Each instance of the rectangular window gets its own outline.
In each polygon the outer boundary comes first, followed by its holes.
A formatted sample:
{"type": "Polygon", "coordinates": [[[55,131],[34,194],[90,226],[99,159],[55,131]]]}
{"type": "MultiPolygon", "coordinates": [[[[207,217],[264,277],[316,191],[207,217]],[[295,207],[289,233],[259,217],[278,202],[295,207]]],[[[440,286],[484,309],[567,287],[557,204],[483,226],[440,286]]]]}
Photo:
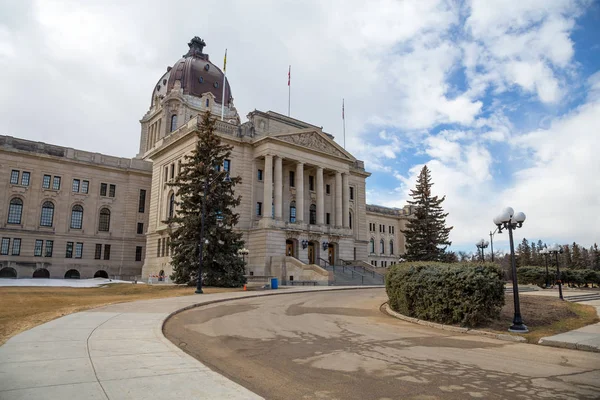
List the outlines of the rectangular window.
{"type": "Polygon", "coordinates": [[[330,225],[330,213],[326,213],[326,224],[329,225],[330,225]]]}
{"type": "Polygon", "coordinates": [[[291,187],[295,187],[295,171],[289,171],[289,186],[291,187]]]}
{"type": "Polygon", "coordinates": [[[161,240],[159,237],[157,245],[157,257],[160,257],[160,250],[161,244],[161,240]]]}
{"type": "Polygon", "coordinates": [[[81,186],[81,193],[87,194],[89,189],[89,181],[87,180],[83,180],[81,186]]]}
{"type": "Polygon", "coordinates": [[[2,238],[2,240],[0,248],[0,255],[8,255],[9,253],[10,238],[2,238]]]}
{"type": "Polygon", "coordinates": [[[314,176],[309,176],[309,189],[310,191],[314,191],[314,176]]]}
{"type": "Polygon", "coordinates": [[[170,166],[170,179],[173,179],[175,175],[175,165],[173,162],[170,166]]]}
{"type": "Polygon", "coordinates": [[[10,183],[13,184],[18,184],[19,180],[19,176],[20,172],[19,170],[12,170],[11,173],[10,183]]]}
{"type": "Polygon", "coordinates": [[[139,196],[138,212],[143,213],[145,212],[145,206],[146,190],[142,189],[140,189],[139,196]]]}
{"type": "Polygon", "coordinates": [[[258,181],[262,181],[263,179],[263,170],[259,169],[258,169],[257,173],[257,177],[258,181]]]}
{"type": "Polygon", "coordinates": [[[137,223],[137,234],[141,234],[145,233],[143,231],[143,223],[137,223]]]}
{"type": "Polygon", "coordinates": [[[261,202],[257,202],[256,209],[256,215],[258,216],[262,216],[262,204],[261,202]]]}
{"type": "Polygon", "coordinates": [[[354,187],[350,186],[352,187],[349,187],[349,194],[350,200],[354,200],[354,187]]]}
{"type": "Polygon", "coordinates": [[[34,252],[34,256],[39,257],[43,256],[42,255],[43,245],[43,240],[37,240],[35,241],[34,252]]]}
{"type": "Polygon", "coordinates": [[[106,196],[107,194],[107,189],[108,185],[105,183],[101,183],[100,192],[100,196],[106,196]]]}
{"type": "Polygon", "coordinates": [[[111,245],[104,244],[104,260],[110,260],[110,255],[111,245]]]}
{"type": "Polygon", "coordinates": [[[170,252],[170,237],[167,237],[166,240],[166,256],[169,256],[170,252]]]}
{"type": "Polygon", "coordinates": [[[53,179],[53,190],[60,190],[61,177],[57,176],[54,176],[53,179]]]}
{"type": "Polygon", "coordinates": [[[231,165],[231,161],[227,159],[225,159],[223,164],[223,168],[228,174],[230,171],[231,165]]]}
{"type": "Polygon", "coordinates": [[[72,188],[72,192],[78,193],[80,189],[80,180],[78,179],[73,179],[72,188]]]}
{"type": "Polygon", "coordinates": [[[45,189],[49,189],[50,187],[51,176],[49,175],[44,175],[43,177],[42,188],[45,189]]]}
{"type": "Polygon", "coordinates": [[[164,181],[167,182],[168,180],[169,167],[168,165],[164,167],[164,181]]]}
{"type": "Polygon", "coordinates": [[[141,261],[142,259],[142,246],[136,246],[135,259],[135,261],[141,261]]]}
{"type": "Polygon", "coordinates": [[[13,240],[12,255],[15,256],[19,256],[20,254],[21,243],[21,239],[19,238],[14,238],[13,240]]]}
{"type": "Polygon", "coordinates": [[[45,257],[52,257],[53,251],[53,240],[46,240],[45,257]]]}
{"type": "Polygon", "coordinates": [[[83,243],[79,242],[77,242],[75,248],[75,258],[81,259],[82,258],[83,250],[83,243]]]}
{"type": "Polygon", "coordinates": [[[98,259],[97,260],[101,259],[102,248],[102,244],[96,244],[95,247],[95,252],[94,259],[98,259]]]}
{"type": "Polygon", "coordinates": [[[326,194],[328,194],[329,196],[330,192],[330,185],[328,184],[326,184],[326,194]]]}
{"type": "Polygon", "coordinates": [[[374,262],[374,266],[377,267],[377,261],[376,260],[372,261],[374,262]]]}
{"type": "Polygon", "coordinates": [[[30,172],[24,172],[22,173],[21,184],[23,186],[29,186],[30,182],[30,172]]]}
{"type": "Polygon", "coordinates": [[[73,256],[73,249],[74,243],[72,242],[67,242],[66,247],[66,253],[65,257],[68,258],[72,258],[73,256]]]}
{"type": "Polygon", "coordinates": [[[178,176],[181,172],[182,165],[181,160],[178,160],[177,167],[177,174],[178,176]]]}
{"type": "Polygon", "coordinates": [[[165,255],[166,242],[165,238],[162,238],[161,255],[163,258],[165,255]]]}
{"type": "Polygon", "coordinates": [[[115,197],[116,191],[116,185],[112,184],[109,187],[109,197],[115,197]]]}

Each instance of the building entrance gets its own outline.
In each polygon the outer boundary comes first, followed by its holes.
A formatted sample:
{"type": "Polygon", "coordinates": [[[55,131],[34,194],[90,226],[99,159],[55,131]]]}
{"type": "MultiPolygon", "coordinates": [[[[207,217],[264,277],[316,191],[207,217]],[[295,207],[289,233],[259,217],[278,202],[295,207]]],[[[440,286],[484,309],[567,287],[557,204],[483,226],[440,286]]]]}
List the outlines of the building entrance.
{"type": "Polygon", "coordinates": [[[309,242],[308,247],[308,258],[309,264],[315,264],[316,262],[316,251],[314,242],[309,242]]]}
{"type": "Polygon", "coordinates": [[[294,243],[292,240],[288,239],[287,241],[286,239],[286,256],[295,256],[294,247],[294,243]]]}
{"type": "Polygon", "coordinates": [[[330,265],[335,265],[335,259],[336,261],[335,254],[335,250],[334,245],[330,243],[328,246],[328,261],[330,265]]]}

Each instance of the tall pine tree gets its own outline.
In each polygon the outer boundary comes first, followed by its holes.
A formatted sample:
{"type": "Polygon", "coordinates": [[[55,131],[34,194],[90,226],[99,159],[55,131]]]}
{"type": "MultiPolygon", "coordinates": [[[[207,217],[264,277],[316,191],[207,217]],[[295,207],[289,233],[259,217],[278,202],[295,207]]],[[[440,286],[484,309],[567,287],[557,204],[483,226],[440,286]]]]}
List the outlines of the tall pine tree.
{"type": "Polygon", "coordinates": [[[445,196],[441,198],[432,195],[431,188],[433,184],[428,166],[424,165],[417,180],[416,189],[412,190],[410,194],[413,200],[407,202],[414,207],[413,218],[409,219],[406,229],[402,231],[406,239],[406,258],[411,261],[442,261],[445,257],[445,250],[451,243],[448,236],[453,227],[446,227],[445,220],[448,214],[443,211],[441,204],[445,200],[445,196]]]}
{"type": "Polygon", "coordinates": [[[239,219],[239,214],[234,211],[241,201],[241,196],[235,196],[234,187],[241,182],[241,177],[230,177],[228,172],[223,169],[224,161],[230,158],[232,146],[224,145],[215,133],[215,121],[207,111],[198,126],[196,147],[190,155],[186,155],[180,172],[170,186],[175,188],[176,210],[168,221],[172,229],[170,236],[170,246],[172,250],[172,259],[173,273],[171,277],[174,282],[191,284],[197,280],[199,263],[199,249],[203,201],[206,202],[204,228],[202,275],[203,283],[209,286],[238,287],[245,283],[244,271],[245,266],[237,251],[243,248],[242,233],[234,229],[239,219]]]}

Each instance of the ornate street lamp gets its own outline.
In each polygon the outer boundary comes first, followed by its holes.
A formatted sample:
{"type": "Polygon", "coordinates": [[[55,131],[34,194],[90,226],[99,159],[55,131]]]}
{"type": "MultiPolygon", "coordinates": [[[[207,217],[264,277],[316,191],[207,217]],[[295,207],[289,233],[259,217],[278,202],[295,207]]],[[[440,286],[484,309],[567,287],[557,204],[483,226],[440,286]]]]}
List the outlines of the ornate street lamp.
{"type": "Polygon", "coordinates": [[[244,265],[245,265],[245,256],[249,254],[249,250],[244,247],[245,248],[241,248],[243,249],[238,250],[238,254],[242,256],[244,265]]]}
{"type": "Polygon", "coordinates": [[[328,249],[329,245],[330,244],[326,241],[324,242],[323,242],[322,246],[324,251],[328,249]]]}
{"type": "Polygon", "coordinates": [[[557,273],[557,281],[559,289],[559,298],[564,301],[562,290],[562,286],[561,275],[559,267],[559,263],[558,254],[562,254],[564,250],[563,249],[562,247],[555,243],[555,244],[551,245],[548,249],[549,254],[555,254],[557,273]]]}
{"type": "Polygon", "coordinates": [[[509,326],[508,332],[525,333],[529,332],[528,331],[527,327],[523,322],[520,311],[519,295],[517,277],[515,253],[514,252],[513,233],[512,231],[517,228],[521,228],[526,218],[525,214],[522,212],[515,213],[512,207],[506,207],[502,213],[493,219],[494,224],[498,227],[498,233],[501,233],[503,229],[507,229],[509,233],[509,239],[511,254],[513,288],[514,310],[513,325],[509,326]]]}
{"type": "Polygon", "coordinates": [[[489,242],[483,240],[485,239],[482,239],[476,243],[476,246],[479,250],[482,263],[484,260],[484,249],[488,247],[489,243],[489,242]]]}

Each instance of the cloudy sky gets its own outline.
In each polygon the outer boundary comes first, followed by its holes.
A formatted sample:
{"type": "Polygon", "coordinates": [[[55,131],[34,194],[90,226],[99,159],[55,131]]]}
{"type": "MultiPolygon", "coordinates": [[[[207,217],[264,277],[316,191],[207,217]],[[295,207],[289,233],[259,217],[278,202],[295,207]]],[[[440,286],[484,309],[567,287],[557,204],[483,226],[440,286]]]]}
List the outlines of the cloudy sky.
{"type": "MultiPolygon", "coordinates": [[[[131,158],[138,152],[139,120],[147,110],[154,85],[164,71],[186,52],[189,39],[197,35],[205,39],[212,61],[221,66],[224,50],[228,48],[228,77],[241,118],[254,109],[287,112],[287,69],[292,64],[292,116],[320,126],[342,144],[341,101],[346,98],[346,148],[364,162],[372,175],[368,180],[368,203],[402,207],[423,163],[432,169],[435,193],[445,196],[454,250],[474,250],[474,243],[494,229],[492,218],[507,204],[527,214],[527,221],[515,237],[563,243],[576,241],[587,246],[600,241],[600,2],[591,0],[375,0],[363,1],[345,0],[169,1],[113,1],[5,0],[0,3],[0,68],[6,81],[0,86],[0,134],[14,136],[131,158]]],[[[507,248],[506,233],[494,236],[496,247],[507,248]]]]}

